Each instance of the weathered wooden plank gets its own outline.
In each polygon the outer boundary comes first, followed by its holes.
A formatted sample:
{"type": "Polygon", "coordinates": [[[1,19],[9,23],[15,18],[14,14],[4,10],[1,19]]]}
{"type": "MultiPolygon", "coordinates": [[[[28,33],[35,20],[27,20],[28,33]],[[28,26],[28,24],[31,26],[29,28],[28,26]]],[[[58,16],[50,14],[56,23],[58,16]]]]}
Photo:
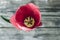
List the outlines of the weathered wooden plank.
{"type": "Polygon", "coordinates": [[[51,6],[56,6],[54,7],[59,6],[60,6],[60,0],[48,0],[48,2],[50,5],[51,6]]]}
{"type": "MultiPolygon", "coordinates": [[[[42,27],[60,27],[60,17],[58,15],[54,15],[53,17],[53,15],[51,16],[47,15],[49,16],[46,15],[43,15],[42,17],[42,21],[44,26],[42,27]],[[56,18],[56,16],[57,16],[57,17],[56,18]]],[[[0,22],[1,20],[0,24],[3,26],[1,27],[12,27],[12,25],[4,20],[0,17],[0,22]]],[[[4,17],[9,19],[11,17],[4,16],[4,17]]]]}
{"type": "MultiPolygon", "coordinates": [[[[43,25],[40,29],[40,27],[35,30],[29,32],[21,31],[23,30],[18,30],[15,28],[9,23],[4,20],[0,17],[0,36],[0,40],[60,40],[60,7],[57,7],[49,6],[47,0],[33,0],[34,3],[40,7],[40,9],[42,16],[42,21],[43,25]],[[52,9],[53,7],[53,11],[52,9]]],[[[16,13],[15,12],[19,6],[23,5],[29,2],[32,2],[32,0],[23,0],[25,1],[19,0],[0,0],[0,16],[3,15],[5,18],[10,19],[10,17],[14,14],[12,13],[16,13]]],[[[52,3],[54,4],[55,4],[55,1],[54,3],[53,2],[51,3],[51,2],[52,1],[48,0],[50,1],[51,4],[52,4],[52,3]]],[[[60,4],[58,3],[56,2],[57,3],[56,4],[60,4]]]]}
{"type": "MultiPolygon", "coordinates": [[[[41,12],[42,16],[42,21],[44,26],[42,27],[60,27],[60,20],[59,22],[60,18],[60,12],[41,12]]],[[[2,27],[6,26],[4,27],[9,27],[7,26],[12,27],[12,25],[4,20],[0,17],[0,22],[1,20],[0,25],[1,23],[2,27]]],[[[5,18],[10,19],[10,17],[14,14],[10,13],[12,14],[8,13],[10,14],[3,15],[5,18]]]]}
{"type": "Polygon", "coordinates": [[[38,28],[35,30],[29,32],[25,32],[20,30],[18,30],[14,28],[0,28],[0,40],[5,40],[3,39],[8,40],[29,40],[27,39],[31,40],[35,39],[36,40],[53,40],[51,39],[56,40],[58,40],[56,39],[60,40],[59,36],[60,38],[60,28],[38,28]]]}
{"type": "MultiPolygon", "coordinates": [[[[2,12],[0,12],[0,16],[1,15],[5,16],[3,15],[8,16],[10,15],[10,16],[16,12],[14,11],[9,11],[9,12],[5,10],[2,12]]],[[[42,15],[55,15],[59,16],[60,14],[60,12],[41,12],[42,15]]]]}

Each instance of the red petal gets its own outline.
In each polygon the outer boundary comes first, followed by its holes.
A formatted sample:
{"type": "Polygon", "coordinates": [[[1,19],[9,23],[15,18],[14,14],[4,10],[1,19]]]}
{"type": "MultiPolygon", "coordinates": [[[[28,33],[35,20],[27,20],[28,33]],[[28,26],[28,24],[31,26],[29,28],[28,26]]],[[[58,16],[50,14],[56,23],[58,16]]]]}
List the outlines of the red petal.
{"type": "Polygon", "coordinates": [[[10,20],[11,23],[17,28],[18,28],[17,23],[15,20],[15,15],[13,15],[10,20]]]}
{"type": "Polygon", "coordinates": [[[38,6],[33,5],[35,4],[30,3],[29,4],[22,6],[16,11],[16,14],[11,17],[10,21],[16,28],[21,29],[27,31],[31,31],[29,30],[35,29],[35,27],[41,26],[42,25],[41,18],[41,14],[38,8],[36,7],[38,6]],[[33,27],[33,28],[27,28],[24,24],[24,19],[28,17],[29,16],[30,16],[34,18],[35,22],[35,23],[33,27]]]}
{"type": "Polygon", "coordinates": [[[25,27],[20,26],[15,20],[15,15],[13,15],[10,20],[10,21],[17,29],[27,31],[33,30],[25,27]]]}
{"type": "Polygon", "coordinates": [[[20,7],[16,13],[16,17],[15,18],[17,22],[21,25],[24,25],[24,19],[29,16],[33,17],[35,19],[35,23],[34,27],[38,25],[40,23],[41,19],[41,13],[40,12],[34,4],[31,3],[20,7]]]}

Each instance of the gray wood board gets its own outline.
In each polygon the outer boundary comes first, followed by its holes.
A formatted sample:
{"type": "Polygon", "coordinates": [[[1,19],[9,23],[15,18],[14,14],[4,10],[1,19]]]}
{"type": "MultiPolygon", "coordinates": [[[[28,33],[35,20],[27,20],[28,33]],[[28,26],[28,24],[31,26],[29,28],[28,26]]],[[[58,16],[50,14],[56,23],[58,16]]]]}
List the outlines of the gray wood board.
{"type": "Polygon", "coordinates": [[[29,40],[27,39],[32,40],[60,40],[60,28],[38,28],[35,30],[28,32],[23,31],[15,29],[16,28],[0,28],[0,40],[29,40]]]}
{"type": "MultiPolygon", "coordinates": [[[[27,2],[26,0],[22,1],[22,0],[0,0],[0,40],[60,40],[60,7],[54,7],[54,6],[52,6],[53,4],[52,4],[53,2],[51,3],[51,0],[50,3],[47,2],[47,0],[34,0],[32,1],[32,0],[28,0],[27,2]],[[2,15],[8,19],[10,19],[11,16],[13,15],[19,6],[23,5],[30,2],[33,2],[40,7],[40,10],[42,15],[42,23],[43,23],[42,27],[36,28],[36,30],[33,30],[29,32],[25,32],[25,31],[19,30],[13,27],[13,25],[7,22],[1,18],[1,15],[2,15]],[[49,5],[51,3],[52,5],[51,6],[49,5]]],[[[60,2],[56,4],[60,4],[60,2]]],[[[55,2],[54,3],[55,4],[55,2]]]]}

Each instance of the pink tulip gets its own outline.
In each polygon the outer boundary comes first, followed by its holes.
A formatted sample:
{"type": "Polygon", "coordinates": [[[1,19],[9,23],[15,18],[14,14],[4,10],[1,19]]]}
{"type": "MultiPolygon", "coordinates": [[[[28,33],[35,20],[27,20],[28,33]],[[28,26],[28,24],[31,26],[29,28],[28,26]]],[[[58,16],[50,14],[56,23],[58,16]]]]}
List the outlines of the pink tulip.
{"type": "Polygon", "coordinates": [[[28,3],[28,4],[21,6],[11,18],[10,21],[16,28],[26,31],[34,30],[35,28],[41,26],[42,25],[41,18],[41,14],[37,6],[32,3],[28,3]]]}

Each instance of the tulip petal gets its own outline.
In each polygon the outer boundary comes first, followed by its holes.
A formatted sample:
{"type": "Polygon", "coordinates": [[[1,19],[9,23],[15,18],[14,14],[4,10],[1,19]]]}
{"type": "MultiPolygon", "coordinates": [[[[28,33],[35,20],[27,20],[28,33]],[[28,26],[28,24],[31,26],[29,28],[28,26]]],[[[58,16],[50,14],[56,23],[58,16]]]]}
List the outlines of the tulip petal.
{"type": "Polygon", "coordinates": [[[16,21],[15,20],[15,15],[13,15],[10,20],[11,24],[12,23],[18,30],[19,28],[16,21]]]}
{"type": "Polygon", "coordinates": [[[19,25],[15,20],[15,15],[13,15],[10,20],[10,21],[17,29],[27,31],[29,31],[33,29],[26,28],[19,25]]]}
{"type": "MultiPolygon", "coordinates": [[[[35,28],[42,25],[41,18],[41,14],[39,10],[36,5],[35,5],[32,3],[28,3],[28,4],[20,7],[16,12],[16,14],[15,14],[11,17],[10,22],[17,28],[21,30],[28,31],[34,30],[35,28]],[[32,18],[34,19],[34,24],[31,28],[27,27],[28,26],[24,24],[24,20],[27,18],[32,18]]],[[[29,19],[29,20],[30,20],[31,19],[29,19]]],[[[28,22],[29,22],[29,21],[28,20],[28,22]]]]}

